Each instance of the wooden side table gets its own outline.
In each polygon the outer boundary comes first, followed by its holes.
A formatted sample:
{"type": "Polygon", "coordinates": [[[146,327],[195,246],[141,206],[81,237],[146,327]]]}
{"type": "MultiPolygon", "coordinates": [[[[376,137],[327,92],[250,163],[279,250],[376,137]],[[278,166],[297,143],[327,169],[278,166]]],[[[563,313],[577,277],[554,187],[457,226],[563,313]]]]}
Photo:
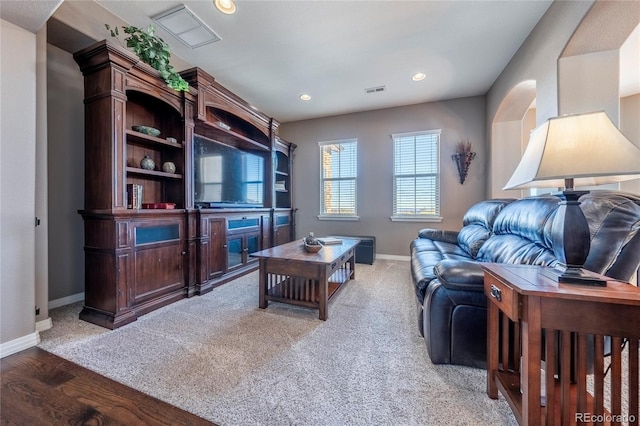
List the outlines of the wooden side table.
{"type": "Polygon", "coordinates": [[[490,398],[497,399],[499,391],[506,398],[520,425],[622,424],[638,425],[639,403],[640,288],[622,282],[610,280],[605,288],[555,283],[540,274],[542,267],[519,265],[485,264],[484,290],[488,298],[487,392],[490,398]],[[605,336],[611,336],[612,347],[610,359],[605,362],[605,336]],[[623,395],[627,395],[628,403],[622,404],[623,395]],[[629,348],[623,350],[624,340],[629,348]]]}

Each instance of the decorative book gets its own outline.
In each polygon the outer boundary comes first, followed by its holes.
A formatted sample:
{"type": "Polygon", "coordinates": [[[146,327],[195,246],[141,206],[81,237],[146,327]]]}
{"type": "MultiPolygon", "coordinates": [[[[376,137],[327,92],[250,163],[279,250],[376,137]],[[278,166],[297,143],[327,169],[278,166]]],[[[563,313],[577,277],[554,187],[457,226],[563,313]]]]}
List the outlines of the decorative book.
{"type": "Polygon", "coordinates": [[[143,203],[142,206],[143,209],[175,209],[175,203],[143,203]]]}
{"type": "Polygon", "coordinates": [[[332,237],[319,237],[321,238],[317,238],[317,239],[321,244],[326,245],[342,244],[342,240],[338,238],[332,237]]]}
{"type": "Polygon", "coordinates": [[[138,184],[127,184],[126,189],[127,187],[127,209],[140,209],[142,205],[143,197],[143,186],[138,184]]]}

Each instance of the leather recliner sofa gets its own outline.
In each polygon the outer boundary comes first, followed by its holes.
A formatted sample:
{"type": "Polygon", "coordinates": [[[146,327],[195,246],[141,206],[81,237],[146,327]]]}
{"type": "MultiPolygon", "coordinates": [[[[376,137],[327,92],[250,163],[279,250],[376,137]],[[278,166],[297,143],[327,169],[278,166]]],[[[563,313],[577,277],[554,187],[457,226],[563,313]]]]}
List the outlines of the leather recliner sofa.
{"type": "MultiPolygon", "coordinates": [[[[550,235],[551,225],[558,207],[559,198],[550,195],[517,199],[498,199],[483,201],[471,207],[463,217],[463,228],[459,231],[446,231],[431,229],[422,229],[411,243],[411,271],[415,288],[419,330],[424,338],[431,361],[436,364],[454,364],[482,368],[486,368],[486,331],[487,301],[484,292],[482,262],[555,266],[558,262],[554,255],[550,235]]],[[[623,281],[629,281],[640,265],[640,196],[610,191],[593,191],[581,197],[581,206],[590,228],[591,246],[584,268],[623,281]]]]}

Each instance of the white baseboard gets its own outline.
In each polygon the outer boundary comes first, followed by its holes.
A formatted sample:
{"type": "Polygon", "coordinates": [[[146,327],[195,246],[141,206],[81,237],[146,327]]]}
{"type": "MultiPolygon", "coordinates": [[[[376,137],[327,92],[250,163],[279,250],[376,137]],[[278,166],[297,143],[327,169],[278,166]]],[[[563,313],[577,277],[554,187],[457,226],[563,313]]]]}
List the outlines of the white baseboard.
{"type": "Polygon", "coordinates": [[[73,295],[57,299],[49,301],[48,304],[48,309],[53,309],[59,307],[64,306],[84,300],[85,296],[84,292],[78,293],[73,295]]]}
{"type": "Polygon", "coordinates": [[[37,332],[41,332],[52,328],[53,325],[50,317],[46,319],[41,321],[36,322],[35,327],[36,325],[36,330],[37,332]]]}
{"type": "Polygon", "coordinates": [[[379,259],[388,260],[409,261],[410,261],[410,256],[393,255],[383,254],[376,254],[376,258],[379,259]]]}
{"type": "Polygon", "coordinates": [[[0,344],[0,359],[5,357],[29,348],[38,345],[40,342],[40,337],[37,331],[30,334],[8,342],[0,344]]]}

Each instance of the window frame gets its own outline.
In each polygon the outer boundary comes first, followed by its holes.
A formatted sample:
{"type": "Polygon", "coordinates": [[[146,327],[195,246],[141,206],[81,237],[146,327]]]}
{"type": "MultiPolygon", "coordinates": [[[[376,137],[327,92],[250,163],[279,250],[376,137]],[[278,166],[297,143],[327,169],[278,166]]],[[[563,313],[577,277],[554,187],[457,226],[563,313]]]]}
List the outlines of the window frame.
{"type": "Polygon", "coordinates": [[[320,212],[318,216],[317,216],[319,220],[350,220],[354,221],[359,220],[359,216],[357,214],[357,200],[358,172],[358,138],[349,138],[345,139],[318,142],[319,152],[319,164],[320,168],[319,185],[319,208],[320,212]],[[355,177],[335,178],[325,178],[325,170],[323,162],[323,147],[330,145],[343,145],[346,144],[355,144],[355,163],[354,167],[355,173],[355,177]],[[353,213],[326,213],[325,209],[326,209],[324,197],[324,185],[327,180],[337,181],[354,181],[354,198],[353,213]]]}
{"type": "MultiPolygon", "coordinates": [[[[393,156],[392,154],[393,168],[392,185],[393,189],[392,200],[392,216],[389,218],[393,221],[412,222],[442,222],[441,211],[441,157],[440,153],[441,149],[441,129],[433,129],[429,130],[391,134],[393,156]],[[436,145],[436,162],[437,169],[436,173],[421,173],[405,174],[405,176],[416,178],[420,176],[435,176],[436,180],[435,200],[435,214],[398,214],[396,210],[397,208],[397,187],[396,180],[399,175],[396,170],[396,144],[400,138],[414,137],[414,146],[416,137],[425,135],[437,135],[436,145]]],[[[416,162],[414,156],[414,172],[416,162]]]]}

